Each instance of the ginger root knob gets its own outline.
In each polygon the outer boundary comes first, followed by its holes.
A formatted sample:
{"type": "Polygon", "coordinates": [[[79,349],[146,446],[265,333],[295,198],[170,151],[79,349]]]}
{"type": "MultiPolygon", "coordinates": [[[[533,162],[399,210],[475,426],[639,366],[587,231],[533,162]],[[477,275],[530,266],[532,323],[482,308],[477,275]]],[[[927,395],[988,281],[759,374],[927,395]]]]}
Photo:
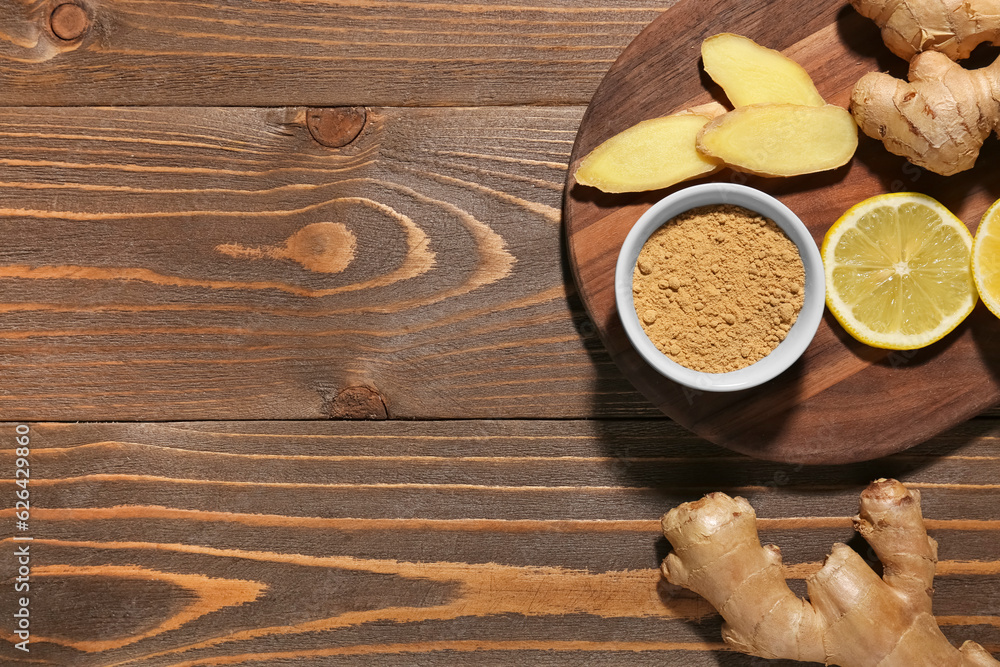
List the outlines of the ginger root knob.
{"type": "Polygon", "coordinates": [[[866,135],[882,141],[889,152],[906,157],[914,164],[942,175],[951,175],[973,168],[984,141],[1000,122],[1000,58],[987,68],[969,71],[954,63],[941,53],[930,51],[920,54],[911,61],[907,82],[876,72],[867,74],[859,80],[853,91],[850,110],[859,126],[866,135]]]}

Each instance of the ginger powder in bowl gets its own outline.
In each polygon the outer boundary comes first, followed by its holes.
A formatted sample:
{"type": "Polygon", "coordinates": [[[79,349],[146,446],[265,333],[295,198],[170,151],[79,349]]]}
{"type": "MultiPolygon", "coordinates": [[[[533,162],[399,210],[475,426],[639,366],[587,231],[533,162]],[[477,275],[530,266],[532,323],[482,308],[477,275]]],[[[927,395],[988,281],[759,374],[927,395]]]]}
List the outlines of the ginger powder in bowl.
{"type": "Polygon", "coordinates": [[[734,184],[714,183],[685,188],[658,202],[641,217],[624,242],[616,270],[616,300],[623,325],[636,350],[660,373],[690,387],[712,391],[731,391],[759,385],[786,370],[805,350],[816,331],[824,309],[825,283],[818,248],[802,222],[781,202],[755,189],[734,184]]]}
{"type": "Polygon", "coordinates": [[[645,333],[659,350],[684,367],[708,373],[725,373],[749,366],[771,353],[785,337],[799,315],[804,299],[805,271],[795,245],[773,221],[744,207],[726,204],[697,207],[673,217],[651,235],[641,249],[633,275],[633,295],[635,308],[645,333]]]}

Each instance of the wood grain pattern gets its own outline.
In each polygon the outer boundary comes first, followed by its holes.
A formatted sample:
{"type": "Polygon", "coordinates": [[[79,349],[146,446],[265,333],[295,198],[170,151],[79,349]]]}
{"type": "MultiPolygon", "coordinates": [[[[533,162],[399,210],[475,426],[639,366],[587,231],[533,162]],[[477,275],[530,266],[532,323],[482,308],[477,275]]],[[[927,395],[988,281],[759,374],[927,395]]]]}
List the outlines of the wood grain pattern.
{"type": "Polygon", "coordinates": [[[591,3],[573,0],[526,3],[468,3],[456,0],[434,2],[331,0],[308,0],[278,3],[243,0],[215,4],[188,0],[80,0],[90,19],[86,32],[67,41],[53,32],[50,17],[55,1],[0,0],[0,84],[6,105],[202,105],[249,106],[586,104],[610,64],[640,30],[671,4],[673,0],[653,0],[641,4],[620,0],[591,3]]]}
{"type": "Polygon", "coordinates": [[[620,51],[673,0],[478,4],[341,0],[80,0],[51,17],[60,0],[0,0],[0,106],[0,132],[0,471],[16,467],[13,419],[31,420],[32,654],[12,648],[14,478],[0,473],[0,554],[0,664],[111,665],[659,665],[760,667],[720,644],[720,619],[698,597],[663,584],[656,569],[669,547],[659,534],[658,516],[670,506],[716,489],[743,494],[759,509],[764,539],[781,545],[797,592],[835,541],[846,540],[868,555],[849,527],[860,489],[877,475],[896,475],[922,490],[929,528],[942,544],[935,612],[950,640],[975,639],[1000,656],[997,419],[975,419],[905,453],[864,464],[810,467],[753,460],[712,445],[667,419],[617,370],[578,297],[563,250],[560,204],[570,153],[586,104],[620,51]]]}
{"type": "MultiPolygon", "coordinates": [[[[745,495],[759,511],[763,539],[780,545],[797,591],[835,541],[847,541],[869,557],[850,525],[859,492],[874,475],[893,475],[922,490],[928,526],[941,545],[934,611],[952,642],[972,638],[1000,654],[999,515],[995,501],[1000,460],[995,453],[1000,424],[983,418],[916,448],[866,465],[807,467],[748,459],[707,443],[669,421],[263,422],[32,425],[32,519],[34,660],[67,665],[167,665],[266,664],[318,660],[323,664],[365,664],[376,656],[393,664],[511,664],[512,660],[550,664],[638,662],[642,664],[751,665],[751,659],[729,653],[719,640],[719,619],[703,600],[663,583],[656,568],[669,547],[659,535],[658,516],[669,507],[713,489],[745,495]]],[[[0,451],[0,467],[12,468],[14,452],[7,444],[0,451]]],[[[11,559],[0,559],[0,578],[13,578],[11,559]]],[[[0,657],[17,659],[4,632],[0,657]]],[[[0,425],[0,439],[12,443],[14,424],[0,425]]]]}
{"type": "MultiPolygon", "coordinates": [[[[902,353],[870,348],[852,339],[827,312],[807,353],[783,375],[761,387],[724,394],[694,392],[663,378],[637,354],[622,330],[614,299],[614,264],[621,244],[635,220],[656,200],[678,188],[639,195],[607,196],[568,182],[565,208],[569,253],[581,295],[613,358],[638,388],[667,414],[711,440],[749,454],[779,460],[815,463],[854,461],[905,449],[1000,402],[1000,321],[980,305],[968,320],[944,340],[923,350],[902,353]]],[[[721,93],[698,76],[699,43],[705,36],[726,30],[742,33],[768,46],[783,49],[810,72],[821,94],[830,102],[846,106],[854,82],[866,72],[881,68],[877,28],[838,1],[815,3],[780,2],[752,5],[726,0],[686,0],[674,6],[642,33],[616,62],[587,109],[573,154],[573,164],[604,139],[636,122],[702,103],[721,93]]],[[[863,138],[852,163],[836,171],[785,179],[750,178],[726,170],[708,180],[743,182],[775,195],[799,215],[819,244],[830,225],[851,205],[876,194],[904,189],[924,192],[944,203],[974,230],[983,212],[997,197],[996,142],[987,147],[977,168],[953,180],[927,173],[886,152],[879,143],[863,138]]]]}
{"type": "Polygon", "coordinates": [[[0,249],[0,309],[5,317],[0,346],[5,369],[0,414],[15,420],[318,418],[343,414],[336,401],[346,387],[367,387],[380,395],[390,418],[562,417],[657,414],[611,364],[574,294],[561,259],[560,198],[569,152],[582,109],[517,107],[502,109],[368,109],[368,122],[355,142],[337,150],[314,142],[301,109],[0,109],[0,229],[8,241],[0,249]]]}

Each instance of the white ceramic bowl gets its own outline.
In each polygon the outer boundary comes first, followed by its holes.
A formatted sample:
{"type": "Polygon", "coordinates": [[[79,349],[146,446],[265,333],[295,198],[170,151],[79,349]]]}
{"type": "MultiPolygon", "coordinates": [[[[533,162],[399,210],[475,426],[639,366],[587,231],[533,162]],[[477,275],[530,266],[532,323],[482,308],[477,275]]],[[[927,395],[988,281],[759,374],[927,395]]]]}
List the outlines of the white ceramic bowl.
{"type": "Polygon", "coordinates": [[[793,212],[774,197],[750,187],[727,183],[707,183],[682,189],[660,200],[642,215],[625,239],[618,258],[615,276],[615,289],[617,308],[626,333],[639,354],[657,371],[668,378],[690,388],[707,391],[722,392],[747,389],[771,380],[789,368],[803,353],[813,338],[823,315],[825,300],[825,276],[819,251],[807,228],[793,212]],[[804,266],[805,278],[804,303],[799,315],[783,341],[768,355],[750,366],[727,373],[706,373],[690,369],[675,362],[659,350],[644,332],[634,306],[632,286],[634,269],[641,249],[652,233],[672,218],[692,208],[718,204],[738,205],[758,213],[774,221],[797,247],[804,266]]]}

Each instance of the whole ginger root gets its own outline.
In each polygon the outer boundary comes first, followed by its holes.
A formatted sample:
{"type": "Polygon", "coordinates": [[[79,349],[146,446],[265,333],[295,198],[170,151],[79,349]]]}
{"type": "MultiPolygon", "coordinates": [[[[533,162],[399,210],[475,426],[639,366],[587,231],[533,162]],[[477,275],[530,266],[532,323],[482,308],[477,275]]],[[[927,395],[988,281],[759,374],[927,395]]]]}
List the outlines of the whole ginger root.
{"type": "Polygon", "coordinates": [[[943,635],[931,613],[931,598],[938,544],[925,533],[918,494],[897,481],[880,479],[862,491],[859,515],[854,518],[855,528],[864,536],[885,568],[881,579],[860,556],[844,544],[836,544],[820,570],[807,580],[809,602],[797,597],[788,587],[782,571],[780,552],[776,545],[760,546],[753,509],[746,500],[716,493],[673,509],[662,517],[663,533],[674,547],[661,568],[669,582],[692,590],[707,599],[724,616],[723,639],[739,651],[760,657],[810,661],[845,667],[997,667],[1000,663],[978,644],[968,641],[956,650],[943,635]]]}
{"type": "Polygon", "coordinates": [[[908,61],[918,53],[931,50],[943,53],[953,60],[960,60],[968,57],[976,46],[982,43],[1000,44],[1000,0],[938,0],[931,2],[924,0],[851,0],[851,3],[860,14],[874,21],[881,29],[883,41],[894,54],[908,61]]]}
{"type": "Polygon", "coordinates": [[[893,53],[911,62],[907,83],[882,73],[868,73],[855,85],[850,108],[860,128],[870,137],[881,140],[890,152],[906,157],[914,164],[942,175],[951,175],[973,168],[983,142],[1000,125],[1000,59],[984,69],[967,71],[952,61],[968,57],[977,45],[984,42],[1000,44],[1000,0],[850,0],[858,12],[874,21],[882,30],[883,41],[893,53]]]}
{"type": "Polygon", "coordinates": [[[850,109],[861,130],[870,137],[881,140],[890,152],[905,157],[915,164],[942,175],[950,175],[970,169],[974,166],[983,142],[1000,125],[1000,58],[988,67],[977,70],[966,70],[938,52],[928,51],[917,55],[910,63],[909,83],[879,72],[872,72],[862,77],[853,90],[850,109]]]}

